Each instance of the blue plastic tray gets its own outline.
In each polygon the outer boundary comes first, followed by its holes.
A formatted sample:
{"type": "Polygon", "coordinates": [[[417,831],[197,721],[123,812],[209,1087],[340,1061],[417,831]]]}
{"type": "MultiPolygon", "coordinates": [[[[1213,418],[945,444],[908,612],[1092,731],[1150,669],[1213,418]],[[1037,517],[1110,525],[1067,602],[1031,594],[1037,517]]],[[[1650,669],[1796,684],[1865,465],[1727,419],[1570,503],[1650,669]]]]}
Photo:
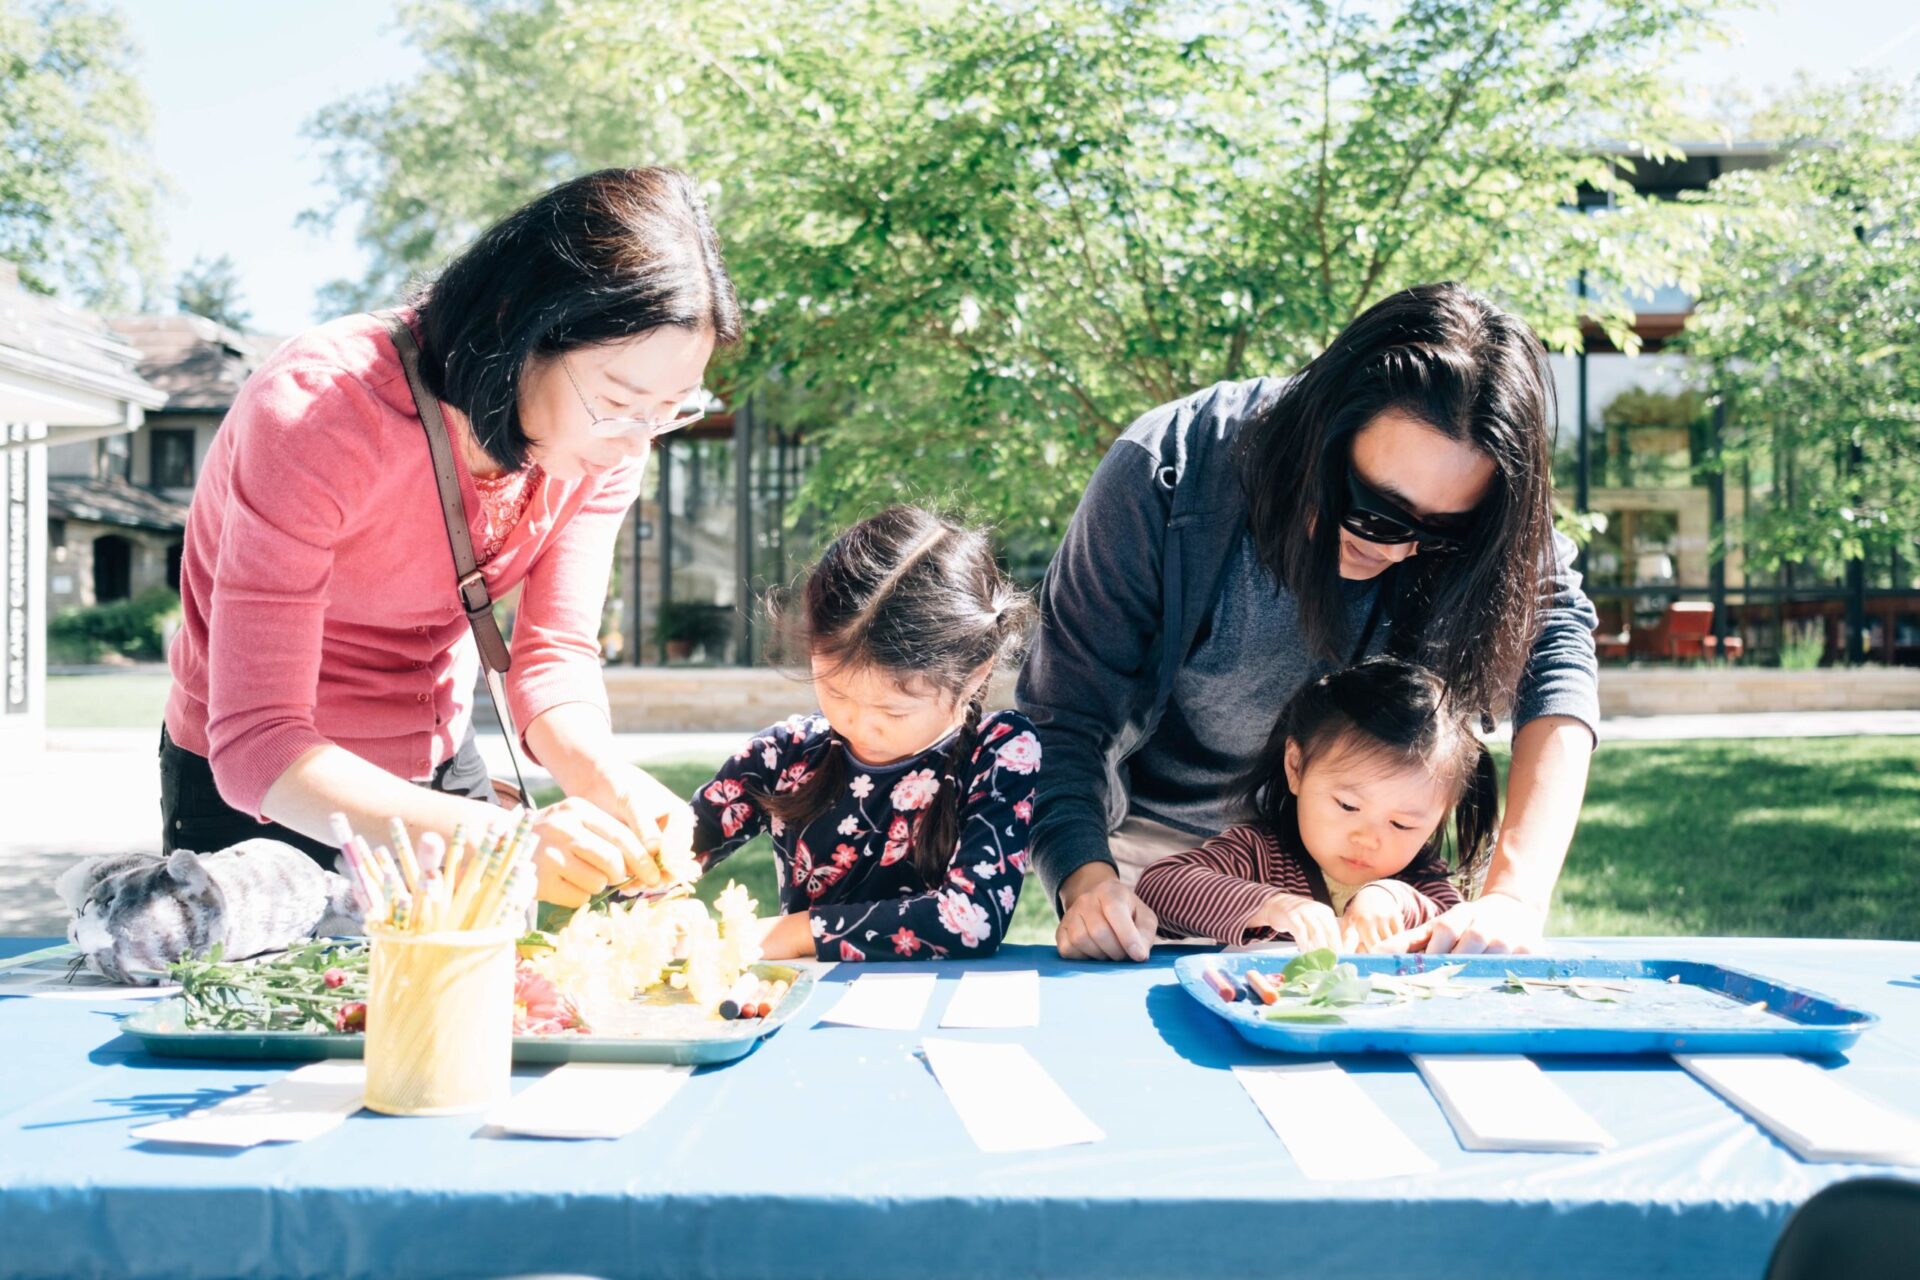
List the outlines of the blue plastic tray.
{"type": "Polygon", "coordinates": [[[1189,994],[1255,1046],[1295,1054],[1506,1052],[1531,1054],[1770,1053],[1820,1056],[1849,1048],[1878,1017],[1815,993],[1730,967],[1674,959],[1620,960],[1506,956],[1463,957],[1414,955],[1341,957],[1363,974],[1408,975],[1461,963],[1455,981],[1490,989],[1485,993],[1393,1003],[1378,995],[1366,1005],[1338,1008],[1340,1023],[1285,1023],[1265,1019],[1268,1006],[1247,1000],[1242,974],[1254,969],[1277,976],[1292,953],[1187,955],[1176,962],[1176,976],[1189,994]],[[1584,979],[1627,984],[1617,1004],[1597,1003],[1556,990],[1522,994],[1492,993],[1510,975],[1529,978],[1584,979]],[[1243,991],[1240,1000],[1224,1002],[1201,975],[1206,968],[1215,968],[1243,991]]]}

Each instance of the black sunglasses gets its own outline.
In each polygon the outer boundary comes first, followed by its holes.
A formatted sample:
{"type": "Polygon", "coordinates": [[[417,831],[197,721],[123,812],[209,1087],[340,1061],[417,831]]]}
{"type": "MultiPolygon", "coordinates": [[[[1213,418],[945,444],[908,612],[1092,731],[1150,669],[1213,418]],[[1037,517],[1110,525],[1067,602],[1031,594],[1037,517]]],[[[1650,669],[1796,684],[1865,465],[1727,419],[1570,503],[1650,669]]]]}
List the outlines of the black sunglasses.
{"type": "Polygon", "coordinates": [[[1458,551],[1464,545],[1463,530],[1457,527],[1441,528],[1422,521],[1363,480],[1350,461],[1347,473],[1349,509],[1341,518],[1342,526],[1361,539],[1378,544],[1397,545],[1414,542],[1421,553],[1442,554],[1458,551]]]}

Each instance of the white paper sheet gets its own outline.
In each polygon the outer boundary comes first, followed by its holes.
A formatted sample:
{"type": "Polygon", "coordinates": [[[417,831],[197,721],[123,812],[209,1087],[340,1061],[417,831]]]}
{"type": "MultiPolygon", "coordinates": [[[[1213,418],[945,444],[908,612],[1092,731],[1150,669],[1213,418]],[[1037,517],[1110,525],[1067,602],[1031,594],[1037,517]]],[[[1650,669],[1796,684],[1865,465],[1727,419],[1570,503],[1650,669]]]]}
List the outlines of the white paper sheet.
{"type": "Polygon", "coordinates": [[[510,1134],[548,1138],[575,1139],[619,1138],[640,1128],[676,1094],[692,1073],[692,1067],[660,1064],[572,1063],[560,1066],[495,1109],[487,1117],[488,1124],[510,1134]]]}
{"type": "Polygon", "coordinates": [[[1039,1021],[1039,976],[1036,970],[1002,972],[976,971],[964,973],[940,1024],[944,1028],[1013,1028],[1037,1026],[1039,1021]]]}
{"type": "Polygon", "coordinates": [[[887,1030],[914,1030],[918,1028],[936,984],[936,976],[931,974],[866,974],[854,979],[838,1002],[820,1019],[822,1023],[887,1030]]]}
{"type": "Polygon", "coordinates": [[[1487,1054],[1479,1055],[1411,1055],[1465,1149],[1478,1151],[1595,1152],[1611,1147],[1614,1138],[1582,1109],[1531,1059],[1518,1055],[1487,1054]]]}
{"type": "Polygon", "coordinates": [[[1675,1055],[1676,1062],[1781,1141],[1803,1159],[1816,1162],[1845,1162],[1920,1165],[1920,1122],[1847,1087],[1827,1071],[1799,1058],[1773,1055],[1675,1055]]]}
{"type": "Polygon", "coordinates": [[[1319,1180],[1357,1180],[1432,1172],[1437,1167],[1363,1091],[1355,1078],[1331,1062],[1233,1067],[1234,1073],[1307,1178],[1319,1180]]]}
{"type": "Polygon", "coordinates": [[[1023,1046],[930,1038],[922,1042],[921,1052],[972,1138],[983,1151],[995,1153],[1045,1149],[1101,1141],[1105,1133],[1078,1108],[1037,1060],[1023,1046]]]}
{"type": "Polygon", "coordinates": [[[364,1065],[359,1062],[323,1062],[308,1065],[264,1086],[189,1115],[134,1130],[132,1135],[140,1140],[231,1147],[250,1147],[266,1142],[300,1142],[332,1130],[361,1108],[365,1077],[364,1065]]]}

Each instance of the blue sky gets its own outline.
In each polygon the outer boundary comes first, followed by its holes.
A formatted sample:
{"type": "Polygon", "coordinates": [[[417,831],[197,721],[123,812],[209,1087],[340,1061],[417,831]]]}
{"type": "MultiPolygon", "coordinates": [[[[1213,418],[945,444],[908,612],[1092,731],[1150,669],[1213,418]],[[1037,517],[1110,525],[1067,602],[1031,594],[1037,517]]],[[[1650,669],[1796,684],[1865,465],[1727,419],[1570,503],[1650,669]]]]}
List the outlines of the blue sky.
{"type": "MultiPolygon", "coordinates": [[[[143,52],[140,75],[153,105],[155,156],[175,186],[163,209],[169,277],[200,256],[231,255],[256,329],[287,334],[315,322],[315,291],[330,278],[358,275],[363,261],[348,224],[326,237],[294,225],[301,211],[327,202],[318,148],[301,136],[302,126],[322,107],[345,96],[407,78],[421,63],[394,31],[393,0],[126,0],[121,7],[143,52]]],[[[1735,84],[1756,91],[1787,83],[1802,67],[1823,78],[1839,78],[1860,65],[1908,77],[1920,76],[1920,11],[1911,0],[1782,0],[1770,9],[1737,17],[1739,45],[1694,56],[1682,70],[1692,84],[1735,84]]]]}

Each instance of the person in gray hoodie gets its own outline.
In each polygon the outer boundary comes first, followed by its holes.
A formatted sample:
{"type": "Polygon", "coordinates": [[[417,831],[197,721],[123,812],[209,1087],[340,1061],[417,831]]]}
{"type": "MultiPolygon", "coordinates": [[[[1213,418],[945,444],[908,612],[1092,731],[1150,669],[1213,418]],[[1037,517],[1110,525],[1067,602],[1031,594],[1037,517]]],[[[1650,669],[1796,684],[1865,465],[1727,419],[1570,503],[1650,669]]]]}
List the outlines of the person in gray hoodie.
{"type": "Polygon", "coordinates": [[[1358,317],[1296,377],[1220,383],[1143,415],[1112,446],[1090,482],[1041,588],[1042,627],[1017,685],[1018,706],[1036,725],[1048,766],[1039,784],[1032,838],[1033,866],[1062,916],[1056,943],[1067,958],[1145,960],[1158,924],[1131,886],[1148,862],[1191,848],[1243,818],[1233,795],[1284,704],[1305,681],[1374,653],[1389,652],[1435,670],[1456,700],[1492,720],[1510,714],[1515,730],[1504,817],[1485,883],[1461,905],[1388,945],[1431,952],[1522,951],[1537,941],[1584,794],[1598,711],[1593,607],[1581,590],[1573,543],[1552,529],[1551,382],[1541,345],[1525,324],[1457,284],[1434,284],[1391,295],[1358,317]]]}

